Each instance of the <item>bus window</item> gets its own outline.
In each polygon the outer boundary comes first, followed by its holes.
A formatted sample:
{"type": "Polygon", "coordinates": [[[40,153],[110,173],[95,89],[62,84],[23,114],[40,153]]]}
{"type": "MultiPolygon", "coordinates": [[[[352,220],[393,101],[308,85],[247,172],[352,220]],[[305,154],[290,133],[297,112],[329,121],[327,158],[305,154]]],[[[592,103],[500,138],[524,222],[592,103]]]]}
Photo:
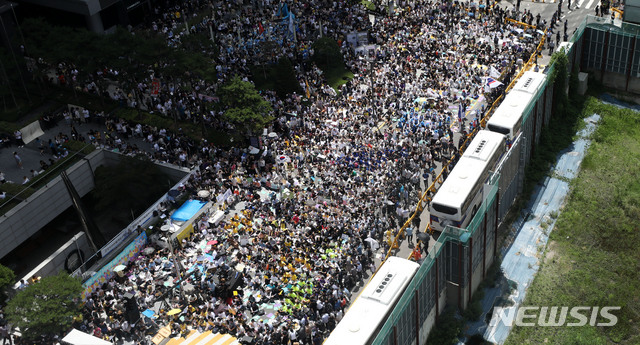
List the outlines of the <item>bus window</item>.
{"type": "Polygon", "coordinates": [[[438,212],[447,214],[452,215],[454,215],[458,213],[458,211],[456,208],[439,204],[435,203],[433,203],[432,206],[434,210],[438,212]]]}
{"type": "Polygon", "coordinates": [[[508,128],[503,127],[490,124],[488,124],[487,127],[491,131],[507,135],[511,133],[508,132],[510,132],[508,128]]]}

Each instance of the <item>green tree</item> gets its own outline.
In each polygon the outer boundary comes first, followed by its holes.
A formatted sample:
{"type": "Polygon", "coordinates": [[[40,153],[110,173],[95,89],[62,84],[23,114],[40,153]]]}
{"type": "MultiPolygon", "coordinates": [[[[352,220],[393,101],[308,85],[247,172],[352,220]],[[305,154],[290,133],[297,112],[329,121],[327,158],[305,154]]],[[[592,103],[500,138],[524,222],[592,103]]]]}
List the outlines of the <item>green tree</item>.
{"type": "Polygon", "coordinates": [[[566,117],[569,100],[566,91],[568,80],[568,58],[561,50],[552,54],[550,65],[554,66],[554,69],[550,78],[550,80],[554,85],[553,95],[554,99],[555,113],[561,114],[561,116],[566,117]]]}
{"type": "Polygon", "coordinates": [[[322,37],[313,43],[312,47],[314,51],[313,60],[325,73],[328,69],[344,68],[344,59],[338,44],[334,39],[327,37],[322,37]]]}
{"type": "Polygon", "coordinates": [[[140,31],[134,35],[123,28],[119,28],[111,35],[100,35],[84,29],[76,29],[58,26],[52,26],[42,19],[29,18],[24,21],[22,26],[29,55],[35,58],[42,58],[50,63],[69,62],[75,64],[81,72],[89,73],[105,66],[121,71],[119,79],[128,80],[132,77],[139,78],[148,75],[148,66],[152,66],[157,75],[168,75],[179,78],[187,74],[195,74],[209,81],[215,81],[215,66],[210,58],[201,52],[212,48],[211,43],[202,37],[196,38],[186,37],[184,48],[189,50],[170,48],[162,37],[151,32],[140,31]]]}
{"type": "Polygon", "coordinates": [[[5,309],[9,321],[15,326],[21,329],[23,338],[27,340],[35,339],[42,335],[57,335],[68,330],[79,311],[79,297],[83,288],[79,279],[69,276],[66,272],[61,272],[57,275],[43,278],[40,282],[31,285],[16,294],[9,302],[5,309]]]}
{"type": "Polygon", "coordinates": [[[455,310],[452,308],[447,308],[440,316],[438,321],[435,327],[433,327],[429,334],[427,341],[427,345],[454,345],[458,343],[458,337],[462,330],[463,323],[455,315],[455,310]]]}
{"type": "Polygon", "coordinates": [[[236,76],[218,90],[221,103],[226,109],[223,116],[225,120],[252,133],[257,133],[274,119],[270,114],[272,111],[271,105],[256,91],[254,86],[251,82],[246,82],[236,76]]]}
{"type": "Polygon", "coordinates": [[[275,73],[275,90],[279,97],[283,98],[287,95],[295,92],[300,93],[302,90],[298,81],[296,77],[294,69],[292,64],[288,57],[284,56],[279,59],[277,64],[274,69],[275,73]]]}
{"type": "Polygon", "coordinates": [[[208,30],[206,34],[200,33],[191,34],[181,37],[181,47],[187,51],[198,52],[214,52],[214,53],[218,51],[218,47],[210,38],[208,30]]]}
{"type": "Polygon", "coordinates": [[[1,290],[9,286],[14,283],[15,283],[15,273],[9,268],[1,264],[0,265],[0,290],[1,290]]]}
{"type": "Polygon", "coordinates": [[[5,289],[11,286],[15,281],[15,273],[9,268],[1,264],[0,265],[0,304],[4,304],[6,298],[5,289]]]}
{"type": "MultiPolygon", "coordinates": [[[[20,62],[12,58],[13,55],[5,48],[1,46],[0,51],[0,97],[2,98],[3,108],[6,113],[8,109],[8,95],[16,109],[22,107],[20,94],[23,98],[25,95],[22,88],[23,84],[22,74],[21,72],[24,68],[24,64],[20,64],[20,62]]],[[[10,121],[15,121],[15,119],[5,117],[4,119],[10,121]]],[[[15,115],[19,115],[18,110],[15,115]]]]}

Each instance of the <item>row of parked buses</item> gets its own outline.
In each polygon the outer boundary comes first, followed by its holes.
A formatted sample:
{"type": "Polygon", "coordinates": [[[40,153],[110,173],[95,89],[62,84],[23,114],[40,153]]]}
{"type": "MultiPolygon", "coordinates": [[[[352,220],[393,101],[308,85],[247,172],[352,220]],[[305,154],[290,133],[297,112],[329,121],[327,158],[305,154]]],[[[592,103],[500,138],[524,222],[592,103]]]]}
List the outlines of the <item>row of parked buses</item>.
{"type": "MultiPolygon", "coordinates": [[[[441,231],[448,225],[464,228],[468,225],[482,203],[484,185],[509,148],[508,144],[521,132],[523,114],[527,106],[542,86],[546,77],[545,73],[525,72],[488,121],[485,129],[478,132],[433,198],[430,209],[430,223],[433,230],[441,231]]],[[[342,319],[323,345],[364,345],[371,344],[396,304],[420,267],[416,262],[397,257],[390,257],[384,263],[352,304],[342,319]]]]}
{"type": "Polygon", "coordinates": [[[430,208],[430,226],[433,231],[441,232],[448,225],[461,228],[465,228],[473,218],[483,199],[483,186],[487,181],[508,148],[507,143],[512,143],[522,129],[524,111],[543,85],[546,75],[541,73],[533,72],[525,72],[487,122],[486,129],[479,131],[465,151],[454,168],[433,197],[430,208]]]}

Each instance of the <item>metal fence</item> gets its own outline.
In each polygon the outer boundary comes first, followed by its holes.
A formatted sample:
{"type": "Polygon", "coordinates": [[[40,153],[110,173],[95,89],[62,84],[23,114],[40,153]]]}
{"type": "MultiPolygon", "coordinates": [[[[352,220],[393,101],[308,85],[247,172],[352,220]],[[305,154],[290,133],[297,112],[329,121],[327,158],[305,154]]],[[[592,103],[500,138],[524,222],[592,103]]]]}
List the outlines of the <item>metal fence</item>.
{"type": "MultiPolygon", "coordinates": [[[[372,344],[377,345],[405,345],[424,344],[445,303],[456,303],[459,309],[464,309],[495,257],[497,249],[497,229],[499,221],[506,213],[522,189],[524,177],[524,168],[529,162],[539,141],[543,127],[548,125],[553,114],[553,104],[554,84],[548,77],[523,112],[522,125],[523,131],[514,141],[508,154],[492,177],[489,183],[485,185],[483,203],[466,229],[446,227],[427,256],[401,298],[382,327],[372,344]],[[458,289],[453,292],[447,289],[458,289]]],[[[589,29],[585,20],[576,31],[565,54],[575,60],[576,54],[581,51],[583,46],[581,38],[589,29]]],[[[423,196],[416,210],[415,217],[431,199],[423,196]]],[[[553,63],[547,71],[547,75],[553,75],[555,67],[553,63]]],[[[442,182],[439,175],[437,181],[429,188],[434,193],[436,184],[442,182]]],[[[492,112],[494,103],[483,120],[483,125],[492,112]]],[[[522,70],[519,76],[532,65],[531,60],[522,70]]]]}
{"type": "Polygon", "coordinates": [[[514,140],[509,150],[496,170],[500,172],[501,176],[499,183],[500,199],[499,203],[498,218],[501,219],[506,214],[518,195],[522,189],[523,175],[524,169],[520,168],[522,152],[525,140],[520,133],[514,140]]]}
{"type": "Polygon", "coordinates": [[[495,231],[497,223],[496,213],[498,201],[498,188],[499,176],[497,175],[485,187],[485,200],[466,230],[448,226],[439,237],[434,247],[427,256],[396,306],[374,340],[372,344],[379,345],[393,344],[404,345],[422,344],[426,341],[429,330],[444,306],[443,295],[448,284],[453,283],[458,287],[459,304],[469,300],[472,285],[477,285],[493,259],[495,244],[495,231]],[[483,273],[473,275],[481,266],[483,273]]]}
{"type": "MultiPolygon", "coordinates": [[[[622,90],[630,90],[630,78],[636,79],[640,77],[640,46],[638,42],[640,35],[640,25],[623,22],[620,26],[614,25],[615,22],[608,18],[588,16],[584,22],[584,38],[578,42],[582,42],[581,66],[583,70],[598,73],[601,81],[606,85],[613,85],[622,90]]],[[[637,87],[632,90],[638,91],[637,87]]]]}

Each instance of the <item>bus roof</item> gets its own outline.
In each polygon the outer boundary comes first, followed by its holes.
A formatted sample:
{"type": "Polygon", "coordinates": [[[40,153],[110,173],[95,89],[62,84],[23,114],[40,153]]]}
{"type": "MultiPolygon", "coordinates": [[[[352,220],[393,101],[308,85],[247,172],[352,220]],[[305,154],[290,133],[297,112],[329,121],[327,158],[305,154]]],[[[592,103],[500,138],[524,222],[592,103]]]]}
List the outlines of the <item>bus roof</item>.
{"type": "Polygon", "coordinates": [[[480,130],[476,135],[472,141],[467,149],[463,152],[463,157],[471,157],[485,161],[486,161],[492,156],[495,151],[497,146],[504,140],[504,135],[494,132],[486,130],[480,130]]]}
{"type": "Polygon", "coordinates": [[[432,200],[432,204],[439,204],[457,208],[461,208],[469,194],[480,178],[484,168],[484,162],[470,157],[461,157],[453,170],[448,176],[432,200]]]}
{"type": "Polygon", "coordinates": [[[522,113],[531,99],[532,95],[523,91],[511,90],[487,122],[487,126],[492,125],[512,129],[521,119],[522,113]]]}
{"type": "Polygon", "coordinates": [[[525,109],[532,99],[540,89],[546,77],[543,73],[528,71],[523,74],[514,87],[505,97],[505,98],[487,122],[487,127],[497,127],[509,129],[511,136],[517,134],[512,132],[517,123],[522,120],[522,116],[525,109]]]}
{"type": "Polygon", "coordinates": [[[461,208],[470,193],[480,178],[484,171],[486,166],[499,147],[500,142],[504,140],[504,135],[486,130],[481,130],[475,137],[445,181],[433,198],[432,203],[461,208]]]}
{"type": "Polygon", "coordinates": [[[546,77],[546,75],[540,72],[526,71],[514,86],[513,90],[522,91],[530,94],[535,95],[541,87],[546,77]]]}
{"type": "Polygon", "coordinates": [[[360,295],[353,303],[331,334],[323,344],[328,345],[351,345],[368,344],[376,336],[380,323],[386,320],[388,312],[394,308],[396,302],[402,294],[419,267],[418,263],[398,257],[389,257],[368,284],[360,295]]]}

